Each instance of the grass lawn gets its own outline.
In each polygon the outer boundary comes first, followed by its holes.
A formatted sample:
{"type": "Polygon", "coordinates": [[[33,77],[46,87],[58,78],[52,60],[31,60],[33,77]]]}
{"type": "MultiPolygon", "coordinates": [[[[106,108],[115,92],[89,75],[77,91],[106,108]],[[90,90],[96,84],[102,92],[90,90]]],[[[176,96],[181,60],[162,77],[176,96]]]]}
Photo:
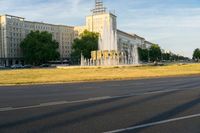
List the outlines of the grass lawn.
{"type": "Polygon", "coordinates": [[[131,66],[117,67],[97,68],[99,67],[93,68],[78,68],[56,69],[34,69],[12,70],[4,70],[0,71],[0,86],[9,85],[14,85],[35,84],[39,84],[58,83],[79,82],[86,81],[111,80],[128,79],[149,78],[157,77],[174,76],[191,75],[195,74],[199,74],[200,76],[200,64],[190,64],[186,65],[180,65],[158,66],[143,66],[137,67],[131,66]]]}

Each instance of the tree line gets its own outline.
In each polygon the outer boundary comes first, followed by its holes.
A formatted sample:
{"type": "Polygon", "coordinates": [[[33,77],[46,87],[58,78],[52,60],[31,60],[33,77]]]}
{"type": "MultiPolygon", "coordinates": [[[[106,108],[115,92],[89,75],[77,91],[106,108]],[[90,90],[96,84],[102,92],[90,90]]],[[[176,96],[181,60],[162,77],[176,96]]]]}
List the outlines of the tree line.
{"type": "Polygon", "coordinates": [[[188,59],[190,58],[179,55],[171,53],[163,52],[162,51],[160,46],[156,44],[154,44],[150,46],[150,48],[143,49],[139,47],[138,48],[139,57],[140,61],[145,62],[152,62],[167,61],[175,61],[186,60],[190,60],[188,59]]]}

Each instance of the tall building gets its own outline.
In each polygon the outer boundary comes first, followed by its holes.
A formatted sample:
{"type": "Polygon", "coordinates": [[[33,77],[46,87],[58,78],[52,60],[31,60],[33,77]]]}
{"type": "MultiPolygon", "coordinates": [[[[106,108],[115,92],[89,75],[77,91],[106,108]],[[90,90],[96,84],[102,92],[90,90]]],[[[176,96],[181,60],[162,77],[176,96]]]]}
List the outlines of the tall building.
{"type": "MultiPolygon", "coordinates": [[[[135,63],[134,58],[138,58],[138,57],[137,53],[134,53],[136,48],[136,47],[140,47],[144,49],[149,47],[153,44],[145,40],[146,39],[135,34],[128,33],[118,29],[117,26],[117,17],[114,13],[107,11],[107,9],[103,4],[102,0],[95,0],[95,8],[91,10],[91,15],[87,16],[86,19],[86,24],[83,26],[74,27],[77,33],[80,34],[85,30],[96,32],[100,33],[100,37],[98,50],[100,50],[96,52],[96,58],[95,56],[95,52],[91,53],[93,54],[95,59],[99,56],[101,55],[98,60],[104,60],[103,62],[106,60],[110,60],[108,56],[109,55],[118,55],[123,54],[123,62],[126,64],[130,64],[135,63]]],[[[110,57],[113,58],[120,58],[118,57],[110,57]]],[[[105,64],[111,64],[109,63],[103,63],[105,64]]],[[[100,64],[102,63],[98,63],[96,64],[100,64]]],[[[101,62],[103,61],[98,61],[101,62]]]]}
{"type": "Polygon", "coordinates": [[[102,1],[100,0],[95,0],[95,8],[91,10],[92,14],[86,17],[86,22],[85,26],[81,26],[75,27],[75,29],[79,34],[85,30],[91,31],[92,32],[96,32],[100,33],[100,40],[103,45],[99,45],[99,50],[117,50],[117,16],[112,13],[107,11],[107,10],[104,6],[102,1]],[[112,41],[116,41],[116,46],[111,46],[112,41]],[[108,38],[111,38],[110,35],[113,35],[114,39],[115,40],[111,40],[108,38]]]}
{"type": "MultiPolygon", "coordinates": [[[[118,29],[117,26],[117,17],[114,13],[110,12],[108,12],[106,7],[104,7],[102,0],[95,0],[95,8],[91,10],[91,15],[87,16],[86,19],[86,24],[83,26],[75,26],[75,31],[79,34],[81,34],[84,30],[88,30],[93,32],[97,32],[100,33],[101,36],[99,37],[103,38],[103,33],[106,31],[104,31],[106,28],[104,27],[107,27],[107,29],[108,30],[112,29],[114,35],[116,32],[117,38],[116,36],[117,42],[117,49],[121,51],[127,49],[133,45],[136,45],[142,48],[147,48],[145,47],[153,44],[148,41],[145,40],[145,38],[141,37],[136,34],[134,34],[128,33],[118,29]]],[[[101,48],[100,49],[101,51],[101,48]]]]}
{"type": "Polygon", "coordinates": [[[86,24],[82,26],[75,26],[57,25],[40,22],[33,22],[25,20],[25,18],[16,16],[8,15],[4,15],[0,16],[0,65],[9,66],[15,64],[24,63],[22,53],[20,48],[20,44],[23,39],[32,31],[46,31],[52,33],[53,37],[59,44],[59,51],[62,59],[70,59],[70,55],[72,50],[72,46],[73,40],[79,36],[84,30],[100,33],[99,50],[111,50],[124,51],[128,54],[134,45],[136,45],[142,48],[145,48],[152,44],[144,39],[144,38],[134,34],[127,33],[118,29],[117,26],[117,16],[113,13],[107,11],[103,4],[102,0],[95,0],[95,8],[91,10],[91,15],[86,17],[86,24]]]}
{"type": "Polygon", "coordinates": [[[46,31],[53,34],[53,39],[55,39],[58,43],[59,41],[59,50],[61,57],[61,59],[68,59],[70,58],[71,50],[72,43],[74,39],[74,27],[62,25],[56,25],[39,22],[36,22],[26,21],[25,18],[9,15],[2,15],[4,16],[0,16],[0,64],[3,65],[9,66],[15,64],[24,63],[22,53],[20,49],[20,44],[23,39],[32,31],[46,31]]]}

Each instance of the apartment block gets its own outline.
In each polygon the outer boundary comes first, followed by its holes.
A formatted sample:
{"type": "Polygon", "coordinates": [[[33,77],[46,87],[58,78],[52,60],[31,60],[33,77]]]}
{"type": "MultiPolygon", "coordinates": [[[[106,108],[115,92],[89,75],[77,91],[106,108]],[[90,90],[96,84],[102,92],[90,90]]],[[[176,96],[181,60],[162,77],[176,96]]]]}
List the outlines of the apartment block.
{"type": "Polygon", "coordinates": [[[1,39],[0,46],[0,64],[2,65],[9,66],[15,64],[24,64],[23,57],[22,53],[20,49],[20,44],[23,39],[32,31],[46,31],[52,34],[54,39],[59,43],[59,50],[61,57],[62,60],[69,59],[70,57],[72,44],[75,36],[74,27],[62,25],[56,25],[39,22],[36,22],[26,21],[25,18],[9,15],[2,15],[4,16],[0,16],[0,41],[1,39]]]}

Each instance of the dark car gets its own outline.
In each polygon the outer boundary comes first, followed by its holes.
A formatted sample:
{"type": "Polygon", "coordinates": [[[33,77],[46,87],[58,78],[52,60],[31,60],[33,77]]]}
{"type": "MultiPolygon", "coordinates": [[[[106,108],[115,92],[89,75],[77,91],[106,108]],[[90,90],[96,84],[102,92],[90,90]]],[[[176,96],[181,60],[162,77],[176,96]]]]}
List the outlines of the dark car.
{"type": "Polygon", "coordinates": [[[34,66],[30,65],[24,65],[23,68],[32,68],[34,66]]]}
{"type": "Polygon", "coordinates": [[[48,64],[43,64],[39,66],[43,68],[50,67],[50,65],[48,64]]]}

